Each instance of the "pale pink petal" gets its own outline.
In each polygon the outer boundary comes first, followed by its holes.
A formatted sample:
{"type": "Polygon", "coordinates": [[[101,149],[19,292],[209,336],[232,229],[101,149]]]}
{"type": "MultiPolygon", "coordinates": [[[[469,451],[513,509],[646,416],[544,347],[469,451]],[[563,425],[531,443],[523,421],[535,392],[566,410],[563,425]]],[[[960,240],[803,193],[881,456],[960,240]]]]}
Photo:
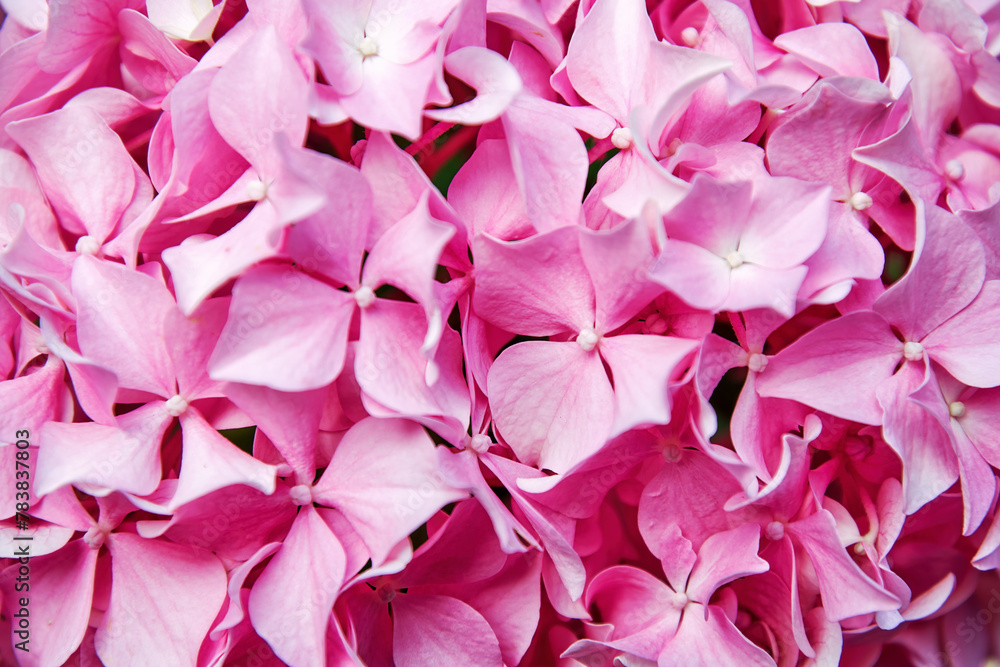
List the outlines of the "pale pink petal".
{"type": "Polygon", "coordinates": [[[861,31],[849,23],[821,23],[816,25],[786,32],[775,38],[775,45],[797,56],[823,77],[828,77],[838,75],[867,78],[875,81],[879,81],[879,71],[875,60],[861,31]]]}
{"type": "Polygon", "coordinates": [[[307,128],[307,81],[293,54],[272,26],[267,26],[256,33],[216,75],[209,92],[209,109],[216,129],[228,143],[258,170],[260,178],[271,179],[278,175],[280,158],[275,148],[277,137],[284,136],[293,146],[302,146],[307,128]],[[244,104],[247,99],[255,100],[253,105],[244,104]]]}
{"type": "Polygon", "coordinates": [[[729,293],[732,270],[724,258],[697,244],[671,238],[650,270],[651,276],[693,307],[717,311],[725,301],[729,293]]]}
{"type": "Polygon", "coordinates": [[[274,494],[276,479],[276,466],[269,465],[245,453],[211,427],[195,409],[189,409],[180,417],[183,434],[183,452],[177,488],[170,504],[172,509],[227,486],[241,484],[255,488],[266,494],[274,494]]]}
{"type": "Polygon", "coordinates": [[[69,483],[86,488],[92,493],[106,494],[110,490],[119,490],[146,496],[157,488],[161,478],[160,442],[172,418],[167,412],[162,402],[153,402],[117,418],[119,426],[107,426],[95,423],[64,423],[50,422],[43,426],[40,435],[39,457],[34,482],[36,493],[44,495],[69,483]]]}
{"type": "Polygon", "coordinates": [[[302,507],[280,549],[254,583],[250,593],[248,611],[255,630],[273,649],[276,655],[286,663],[314,667],[324,667],[327,628],[333,606],[345,576],[346,557],[342,545],[311,504],[302,507]],[[296,619],[292,625],[288,619],[296,619]]]}
{"type": "MultiPolygon", "coordinates": [[[[91,613],[98,551],[89,547],[81,538],[73,541],[54,553],[31,557],[29,589],[24,587],[24,581],[17,582],[18,564],[11,565],[0,576],[0,586],[14,609],[14,602],[29,593],[30,631],[27,644],[30,650],[18,662],[28,667],[43,667],[63,665],[84,639],[91,613]]],[[[30,542],[14,543],[29,545],[32,554],[36,553],[35,545],[30,542]]],[[[12,627],[15,644],[21,641],[12,627]]]]}
{"type": "Polygon", "coordinates": [[[496,119],[503,113],[522,89],[521,79],[514,67],[500,54],[482,47],[468,46],[449,53],[445,58],[444,64],[449,73],[465,82],[477,91],[477,96],[468,102],[449,108],[427,111],[424,115],[437,120],[469,125],[481,125],[496,119]]]}

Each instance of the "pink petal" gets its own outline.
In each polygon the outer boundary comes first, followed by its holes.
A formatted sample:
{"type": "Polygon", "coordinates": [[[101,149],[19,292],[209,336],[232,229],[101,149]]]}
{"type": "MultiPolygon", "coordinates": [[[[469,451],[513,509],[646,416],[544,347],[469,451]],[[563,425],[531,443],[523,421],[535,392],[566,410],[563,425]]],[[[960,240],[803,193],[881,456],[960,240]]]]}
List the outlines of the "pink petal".
{"type": "Polygon", "coordinates": [[[89,489],[91,493],[105,494],[110,490],[119,490],[141,495],[152,493],[161,480],[160,442],[172,418],[167,412],[162,402],[153,402],[117,418],[119,426],[108,426],[95,423],[64,423],[50,422],[42,427],[38,462],[35,480],[35,492],[43,495],[71,483],[89,489]]]}
{"type": "Polygon", "coordinates": [[[474,234],[487,234],[499,240],[515,240],[527,237],[534,229],[527,215],[511,162],[509,150],[505,141],[497,139],[481,141],[473,154],[457,173],[448,190],[449,201],[455,208],[462,219],[466,220],[474,234]]]}
{"type": "Polygon", "coordinates": [[[415,667],[432,664],[478,665],[500,667],[503,663],[499,644],[488,622],[470,606],[454,598],[435,595],[402,594],[397,596],[392,604],[394,625],[393,638],[394,663],[400,667],[415,667]]]}
{"type": "Polygon", "coordinates": [[[920,341],[932,331],[969,304],[981,290],[985,277],[983,249],[978,237],[961,221],[937,206],[929,205],[925,207],[926,226],[923,235],[918,228],[918,236],[910,268],[903,277],[876,300],[873,309],[898,328],[908,341],[920,341]]]}
{"type": "Polygon", "coordinates": [[[600,355],[609,366],[614,380],[615,409],[615,420],[611,430],[612,436],[625,432],[640,425],[667,424],[671,417],[671,406],[669,386],[671,380],[677,380],[684,363],[697,347],[697,341],[663,336],[641,335],[623,335],[610,337],[602,341],[599,346],[600,355]]]}
{"type": "Polygon", "coordinates": [[[223,332],[209,362],[209,371],[213,379],[250,384],[264,385],[276,390],[288,392],[314,389],[328,385],[339,375],[344,365],[349,327],[356,305],[352,295],[329,286],[292,267],[285,265],[264,265],[250,270],[238,280],[233,290],[233,299],[223,332]]]}
{"type": "Polygon", "coordinates": [[[797,56],[823,77],[828,77],[838,75],[867,78],[877,82],[880,78],[877,64],[861,31],[849,23],[822,23],[786,32],[776,38],[775,45],[797,56]]]}
{"type": "Polygon", "coordinates": [[[86,357],[101,364],[116,374],[121,386],[150,392],[166,398],[174,395],[176,388],[173,365],[163,338],[164,326],[169,315],[176,309],[176,305],[164,285],[155,279],[117,264],[83,255],[74,265],[73,288],[78,300],[77,334],[81,350],[86,357]]]}
{"type": "Polygon", "coordinates": [[[424,115],[437,120],[469,125],[484,124],[498,118],[521,92],[522,84],[520,77],[512,65],[500,54],[482,47],[468,46],[449,53],[445,58],[445,66],[449,73],[465,82],[477,91],[477,96],[468,102],[449,108],[427,111],[424,115]]]}
{"type": "Polygon", "coordinates": [[[118,533],[111,536],[108,542],[112,558],[112,586],[109,606],[98,628],[95,643],[100,660],[106,664],[129,663],[135,655],[156,656],[172,665],[194,667],[197,663],[198,651],[226,598],[226,572],[220,560],[209,552],[155,540],[146,540],[136,535],[118,533]]]}
{"type": "Polygon", "coordinates": [[[303,505],[280,549],[254,583],[250,593],[248,609],[255,630],[270,645],[281,660],[297,665],[320,667],[325,665],[326,634],[331,612],[339,590],[344,581],[346,556],[340,542],[312,505],[303,505]],[[289,618],[296,618],[294,633],[289,628],[289,618]]]}
{"type": "MultiPolygon", "coordinates": [[[[28,646],[30,650],[19,662],[32,667],[64,664],[83,641],[91,614],[98,550],[89,548],[83,540],[74,540],[55,553],[31,558],[29,589],[24,588],[24,582],[16,582],[18,565],[11,565],[0,577],[0,585],[13,610],[17,600],[30,591],[30,630],[28,646]]],[[[30,551],[35,552],[34,544],[28,542],[14,543],[31,545],[30,551]]],[[[21,639],[12,633],[14,644],[21,639]]]]}
{"type": "Polygon", "coordinates": [[[307,82],[289,47],[282,41],[275,28],[268,26],[258,31],[230,60],[216,75],[209,92],[209,109],[216,129],[228,143],[257,169],[261,179],[271,179],[278,175],[280,158],[275,148],[276,138],[283,135],[291,146],[303,145],[308,123],[306,104],[307,98],[307,82]],[[248,106],[243,102],[253,98],[254,104],[248,106]]]}
{"type": "Polygon", "coordinates": [[[90,235],[102,243],[109,236],[132,199],[136,186],[133,161],[119,138],[96,112],[85,107],[53,111],[54,112],[8,125],[7,132],[20,144],[31,160],[49,200],[60,215],[79,221],[90,235]],[[76,147],[85,138],[86,151],[76,147]],[[103,177],[95,181],[90,177],[97,172],[103,177]]]}
{"type": "Polygon", "coordinates": [[[268,465],[244,452],[213,429],[195,409],[189,409],[180,417],[183,434],[183,452],[177,488],[170,504],[173,509],[226,486],[241,484],[249,486],[269,495],[275,492],[276,466],[268,465]]]}
{"type": "Polygon", "coordinates": [[[950,374],[965,384],[980,387],[989,387],[1000,385],[1000,352],[996,340],[996,333],[1000,325],[1000,281],[987,281],[978,296],[964,309],[931,332],[921,342],[929,355],[948,370],[950,374]]]}
{"type": "Polygon", "coordinates": [[[314,487],[313,494],[317,501],[339,509],[348,519],[370,550],[374,564],[380,564],[389,554],[397,543],[406,538],[444,505],[467,497],[466,493],[447,486],[438,471],[434,444],[419,425],[408,420],[368,418],[353,426],[340,442],[326,471],[314,487]]]}
{"type": "Polygon", "coordinates": [[[696,244],[671,238],[651,269],[651,276],[693,307],[717,311],[725,301],[729,293],[731,269],[724,258],[696,244]]]}
{"type": "Polygon", "coordinates": [[[758,667],[774,666],[774,662],[764,650],[751,642],[732,624],[719,607],[713,605],[706,608],[704,612],[695,605],[685,610],[680,626],[672,639],[665,645],[657,663],[661,667],[683,664],[700,664],[734,665],[758,667]]]}
{"type": "Polygon", "coordinates": [[[874,394],[880,383],[890,377],[902,357],[902,344],[893,334],[887,322],[879,314],[869,311],[860,311],[848,314],[817,327],[770,359],[766,369],[757,380],[757,392],[764,397],[777,397],[795,400],[840,417],[869,424],[881,424],[882,410],[874,394]]]}
{"type": "Polygon", "coordinates": [[[577,331],[594,326],[594,289],[579,248],[579,233],[576,227],[557,229],[522,241],[500,242],[486,236],[478,236],[473,241],[473,253],[476,259],[476,286],[473,305],[476,311],[485,315],[490,323],[505,329],[525,335],[546,336],[565,331],[577,331]]]}
{"type": "Polygon", "coordinates": [[[614,417],[612,388],[598,354],[582,350],[576,342],[542,342],[528,341],[511,347],[504,351],[491,368],[488,378],[488,392],[495,423],[501,436],[514,450],[522,462],[555,472],[564,472],[601,448],[608,438],[614,417]]]}
{"type": "Polygon", "coordinates": [[[903,464],[903,485],[906,515],[912,513],[947,490],[959,477],[958,464],[949,435],[937,420],[909,397],[925,380],[924,364],[907,361],[898,372],[880,386],[877,391],[878,400],[884,409],[883,436],[886,442],[899,456],[903,464]]]}
{"type": "Polygon", "coordinates": [[[706,604],[719,588],[739,578],[767,571],[769,564],[757,555],[759,543],[760,527],[753,523],[747,523],[733,529],[715,534],[706,539],[699,551],[698,558],[687,582],[687,594],[690,599],[706,604]]]}
{"type": "Polygon", "coordinates": [[[848,556],[837,535],[835,518],[826,510],[821,510],[810,517],[787,525],[786,530],[796,539],[812,560],[827,617],[833,621],[872,612],[897,610],[901,602],[866,576],[857,564],[848,556]]]}

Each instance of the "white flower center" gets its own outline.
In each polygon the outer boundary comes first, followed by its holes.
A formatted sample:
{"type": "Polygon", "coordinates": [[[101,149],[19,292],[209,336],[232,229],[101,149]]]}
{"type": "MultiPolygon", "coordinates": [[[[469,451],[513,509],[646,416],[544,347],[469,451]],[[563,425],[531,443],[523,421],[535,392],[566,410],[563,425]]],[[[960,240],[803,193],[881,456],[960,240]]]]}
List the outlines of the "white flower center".
{"type": "Polygon", "coordinates": [[[626,150],[630,148],[634,145],[634,138],[630,128],[622,127],[614,130],[611,136],[612,145],[621,150],[626,150]]]}
{"type": "Polygon", "coordinates": [[[694,26],[688,26],[681,31],[681,41],[687,46],[692,48],[698,45],[700,41],[700,33],[694,26]]]}
{"type": "Polygon", "coordinates": [[[78,240],[76,246],[76,252],[82,255],[88,255],[95,256],[100,252],[101,246],[97,239],[88,235],[84,235],[78,240]]]}
{"type": "Polygon", "coordinates": [[[784,538],[785,532],[784,525],[778,521],[772,521],[766,526],[765,531],[766,536],[772,541],[778,541],[784,538]]]}
{"type": "Polygon", "coordinates": [[[100,548],[105,542],[107,535],[100,527],[95,525],[89,528],[82,539],[88,547],[95,550],[100,548]]]}
{"type": "Polygon", "coordinates": [[[749,370],[759,373],[765,369],[768,363],[768,360],[766,356],[760,353],[755,353],[750,355],[748,362],[748,366],[749,370]]]}
{"type": "Polygon", "coordinates": [[[725,259],[729,265],[733,269],[737,268],[744,263],[744,259],[739,252],[734,250],[727,255],[725,259]]]}
{"type": "Polygon", "coordinates": [[[688,596],[682,592],[675,592],[672,596],[669,602],[670,607],[678,611],[683,609],[689,602],[688,596]]]}
{"type": "Polygon", "coordinates": [[[904,344],[903,355],[906,360],[913,361],[919,361],[923,359],[924,349],[921,343],[910,341],[904,344]]]}
{"type": "Polygon", "coordinates": [[[354,293],[354,297],[357,304],[360,308],[364,309],[370,306],[374,303],[376,297],[374,292],[369,286],[360,286],[354,293]]]}
{"type": "Polygon", "coordinates": [[[958,401],[954,401],[949,406],[949,412],[950,416],[956,418],[960,418],[965,415],[966,409],[964,403],[958,401]]]}
{"type": "Polygon", "coordinates": [[[247,185],[247,197],[252,201],[261,201],[268,195],[268,184],[258,179],[250,182],[247,185]]]}
{"type": "Polygon", "coordinates": [[[289,490],[289,494],[293,502],[297,505],[307,505],[312,503],[313,501],[312,491],[310,486],[304,484],[300,484],[293,487],[289,490]]]}
{"type": "Polygon", "coordinates": [[[362,56],[366,58],[372,56],[377,55],[378,51],[378,45],[375,39],[370,36],[365,36],[361,41],[358,48],[362,56]]]}
{"type": "Polygon", "coordinates": [[[492,440],[488,435],[482,434],[477,434],[471,438],[469,446],[475,452],[482,454],[488,451],[492,444],[492,440]]]}
{"type": "Polygon", "coordinates": [[[588,352],[594,350],[597,346],[600,340],[600,334],[592,328],[588,328],[581,331],[575,340],[583,350],[588,352]]]}
{"type": "Polygon", "coordinates": [[[848,203],[855,211],[862,211],[868,209],[873,205],[873,200],[871,196],[864,192],[856,192],[849,198],[848,203]]]}
{"type": "Polygon", "coordinates": [[[178,417],[184,413],[189,407],[189,403],[185,398],[178,394],[173,396],[166,401],[166,408],[169,414],[174,417],[178,417]]]}
{"type": "Polygon", "coordinates": [[[957,159],[951,159],[945,165],[945,174],[948,179],[952,181],[960,181],[965,177],[966,173],[963,163],[957,159]]]}
{"type": "Polygon", "coordinates": [[[664,460],[669,463],[676,463],[681,459],[682,453],[681,447],[676,443],[669,443],[662,449],[662,455],[664,460]]]}

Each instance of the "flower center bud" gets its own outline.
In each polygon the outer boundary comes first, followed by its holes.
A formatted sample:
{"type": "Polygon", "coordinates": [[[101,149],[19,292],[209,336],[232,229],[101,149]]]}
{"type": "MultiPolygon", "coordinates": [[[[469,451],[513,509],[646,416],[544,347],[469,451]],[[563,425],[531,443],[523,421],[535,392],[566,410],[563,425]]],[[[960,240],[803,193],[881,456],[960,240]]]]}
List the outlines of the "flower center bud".
{"type": "Polygon", "coordinates": [[[873,205],[873,200],[871,196],[864,192],[856,192],[849,198],[848,203],[855,211],[862,211],[868,209],[873,205]]]}
{"type": "Polygon", "coordinates": [[[634,139],[631,130],[625,127],[621,127],[614,130],[611,136],[612,145],[621,150],[626,150],[630,148],[634,145],[634,139]]]}
{"type": "Polygon", "coordinates": [[[744,260],[742,256],[739,252],[734,250],[727,255],[725,259],[731,268],[733,269],[737,268],[743,264],[744,260]]]}
{"type": "Polygon", "coordinates": [[[307,505],[312,503],[313,501],[312,491],[310,486],[304,484],[300,484],[293,487],[289,490],[289,494],[293,502],[297,505],[307,505]]]}
{"type": "Polygon", "coordinates": [[[354,293],[354,297],[357,304],[360,308],[364,309],[372,305],[376,298],[373,290],[369,287],[365,286],[360,286],[354,293]]]}
{"type": "Polygon", "coordinates": [[[670,607],[678,611],[683,609],[689,602],[688,596],[682,592],[675,592],[668,603],[670,607]]]}
{"type": "Polygon", "coordinates": [[[247,196],[250,201],[261,201],[268,195],[268,184],[260,180],[255,180],[247,183],[247,196]]]}
{"type": "Polygon", "coordinates": [[[166,408],[169,414],[174,417],[179,417],[188,409],[189,403],[185,398],[178,394],[173,396],[166,401],[166,408]]]}
{"type": "Polygon", "coordinates": [[[964,166],[960,160],[956,159],[951,159],[945,165],[945,174],[948,179],[952,181],[961,181],[965,176],[966,172],[964,166]]]}
{"type": "Polygon", "coordinates": [[[647,334],[660,335],[664,334],[668,328],[668,322],[658,314],[655,313],[646,318],[644,325],[644,329],[647,334]]]}
{"type": "Polygon", "coordinates": [[[51,353],[50,350],[44,341],[39,341],[35,346],[36,351],[41,355],[47,355],[51,353]]]}
{"type": "Polygon", "coordinates": [[[766,356],[760,353],[755,353],[750,355],[748,362],[748,366],[749,370],[759,373],[765,369],[768,363],[768,360],[766,356]]]}
{"type": "Polygon", "coordinates": [[[676,463],[681,459],[682,453],[681,447],[676,443],[669,443],[662,449],[662,455],[665,461],[669,463],[676,463]]]}
{"type": "Polygon", "coordinates": [[[89,528],[83,538],[84,543],[91,549],[99,549],[105,542],[107,535],[100,527],[95,525],[89,528]]]}
{"type": "Polygon", "coordinates": [[[492,440],[488,435],[482,434],[477,434],[471,438],[469,446],[475,452],[482,454],[487,452],[492,445],[492,440]]]}
{"type": "Polygon", "coordinates": [[[784,538],[785,532],[784,525],[778,521],[773,521],[766,526],[765,531],[766,536],[772,541],[778,541],[784,538]]]}
{"type": "Polygon", "coordinates": [[[700,41],[700,33],[694,26],[688,26],[681,31],[681,41],[687,46],[692,48],[698,45],[700,41]]]}
{"type": "Polygon", "coordinates": [[[388,584],[383,584],[377,588],[376,592],[380,600],[385,603],[391,603],[397,595],[396,589],[392,586],[388,584]]]}
{"type": "Polygon", "coordinates": [[[949,404],[949,412],[950,416],[956,418],[960,418],[965,415],[966,409],[964,403],[957,401],[949,404]]]}
{"type": "Polygon", "coordinates": [[[600,334],[592,328],[588,328],[581,331],[575,340],[583,350],[588,352],[594,350],[597,346],[600,340],[600,334]]]}
{"type": "Polygon", "coordinates": [[[906,360],[913,361],[919,361],[923,359],[924,349],[921,343],[912,341],[904,343],[903,355],[906,360]]]}
{"type": "Polygon", "coordinates": [[[378,45],[375,39],[370,36],[365,36],[359,44],[358,48],[363,57],[365,58],[376,55],[378,52],[378,45]]]}
{"type": "Polygon", "coordinates": [[[82,255],[88,255],[95,256],[100,252],[101,246],[97,239],[88,235],[84,235],[78,240],[76,246],[76,252],[82,255]]]}

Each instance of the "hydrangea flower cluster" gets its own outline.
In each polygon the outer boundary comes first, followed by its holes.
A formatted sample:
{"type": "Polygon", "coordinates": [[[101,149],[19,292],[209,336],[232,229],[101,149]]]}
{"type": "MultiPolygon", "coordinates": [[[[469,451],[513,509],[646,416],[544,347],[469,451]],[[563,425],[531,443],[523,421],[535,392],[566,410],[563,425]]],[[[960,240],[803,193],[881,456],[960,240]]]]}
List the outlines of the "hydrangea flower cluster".
{"type": "Polygon", "coordinates": [[[1000,125],[1000,4],[991,0],[274,0],[5,0],[0,40],[0,571],[0,663],[10,665],[367,666],[982,665],[1000,650],[1000,125]]]}

